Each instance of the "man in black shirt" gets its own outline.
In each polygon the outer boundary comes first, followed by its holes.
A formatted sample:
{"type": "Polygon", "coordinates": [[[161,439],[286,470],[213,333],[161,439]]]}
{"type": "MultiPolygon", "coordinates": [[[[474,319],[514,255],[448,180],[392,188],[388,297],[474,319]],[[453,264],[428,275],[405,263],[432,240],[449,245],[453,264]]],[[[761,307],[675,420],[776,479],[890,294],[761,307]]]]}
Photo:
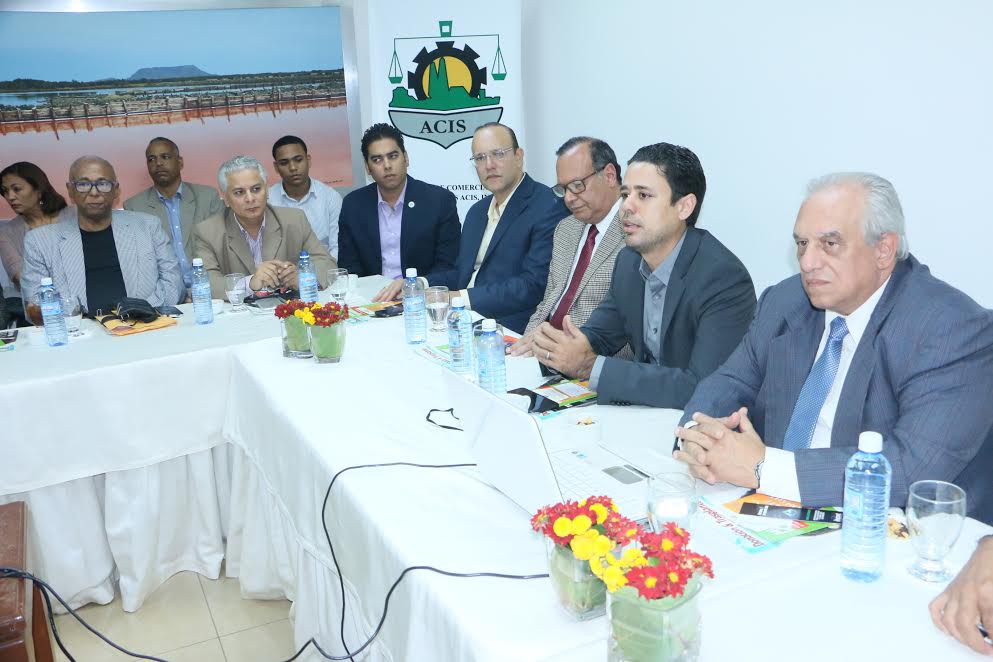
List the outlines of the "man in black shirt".
{"type": "Polygon", "coordinates": [[[42,277],[50,276],[60,295],[78,298],[83,308],[93,313],[102,310],[107,311],[126,296],[144,299],[154,306],[177,304],[185,295],[185,288],[175,253],[157,218],[148,214],[111,209],[120,193],[113,166],[100,157],[84,156],[74,162],[70,169],[67,190],[77,212],[58,223],[33,230],[25,239],[24,266],[22,270],[22,290],[27,309],[32,306],[42,277]]]}

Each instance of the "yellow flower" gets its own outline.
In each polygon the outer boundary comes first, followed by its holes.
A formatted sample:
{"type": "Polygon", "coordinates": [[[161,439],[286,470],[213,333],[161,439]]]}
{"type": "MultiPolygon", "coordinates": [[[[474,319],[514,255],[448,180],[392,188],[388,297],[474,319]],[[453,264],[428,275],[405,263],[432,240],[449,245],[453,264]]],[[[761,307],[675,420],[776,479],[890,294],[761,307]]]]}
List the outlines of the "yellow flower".
{"type": "Polygon", "coordinates": [[[589,530],[592,525],[591,519],[585,515],[580,515],[572,520],[572,533],[575,535],[579,535],[584,533],[589,530]]]}
{"type": "Polygon", "coordinates": [[[618,565],[620,562],[620,560],[612,554],[608,553],[604,557],[608,565],[618,565]]]}
{"type": "Polygon", "coordinates": [[[303,316],[303,310],[295,310],[293,314],[295,317],[302,318],[303,316]]]}
{"type": "Polygon", "coordinates": [[[607,536],[599,535],[594,540],[594,548],[596,556],[602,556],[607,553],[612,549],[613,545],[612,541],[607,536]]]}
{"type": "Polygon", "coordinates": [[[637,548],[632,548],[624,551],[621,558],[621,564],[637,567],[644,564],[640,562],[647,562],[641,549],[637,548]]]}
{"type": "Polygon", "coordinates": [[[587,499],[583,499],[578,502],[578,506],[581,507],[585,507],[586,503],[587,503],[587,499]]]}
{"type": "Polygon", "coordinates": [[[594,555],[594,546],[593,542],[589,537],[583,536],[575,536],[570,543],[570,546],[576,558],[580,560],[589,561],[594,555]]]}
{"type": "Polygon", "coordinates": [[[608,515],[608,511],[606,507],[601,504],[597,503],[591,506],[590,509],[596,514],[597,518],[597,524],[603,524],[606,519],[608,515]]]}
{"type": "Polygon", "coordinates": [[[679,576],[676,572],[672,571],[668,574],[668,577],[671,583],[677,583],[679,580],[679,576]]]}
{"type": "Polygon", "coordinates": [[[648,588],[654,588],[657,583],[657,578],[653,576],[650,576],[645,579],[645,586],[648,588]]]}
{"type": "Polygon", "coordinates": [[[667,552],[671,550],[674,546],[674,544],[671,540],[667,538],[663,538],[661,544],[661,548],[663,552],[667,552]]]}
{"type": "Polygon", "coordinates": [[[619,588],[627,584],[627,580],[621,568],[617,566],[610,566],[604,569],[602,579],[609,591],[614,592],[619,588]]]}
{"type": "Polygon", "coordinates": [[[629,538],[634,538],[637,534],[637,529],[633,528],[630,528],[632,529],[628,529],[625,533],[625,536],[629,538]]]}
{"type": "Polygon", "coordinates": [[[568,517],[561,516],[553,523],[553,530],[556,535],[560,537],[564,537],[570,535],[572,527],[572,522],[568,517]]]}
{"type": "Polygon", "coordinates": [[[589,565],[592,573],[596,576],[602,578],[604,570],[604,567],[599,557],[594,557],[589,560],[589,565]]]}

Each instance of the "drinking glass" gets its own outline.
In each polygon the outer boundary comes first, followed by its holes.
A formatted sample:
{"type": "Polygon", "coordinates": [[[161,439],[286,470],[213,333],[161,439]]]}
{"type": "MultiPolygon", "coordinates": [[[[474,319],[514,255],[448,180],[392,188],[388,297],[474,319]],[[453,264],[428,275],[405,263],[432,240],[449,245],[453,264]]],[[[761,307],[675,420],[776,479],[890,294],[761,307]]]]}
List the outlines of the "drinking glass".
{"type": "Polygon", "coordinates": [[[689,474],[678,472],[663,472],[650,477],[647,484],[648,500],[648,515],[655,533],[661,531],[665,524],[672,522],[681,528],[687,529],[697,506],[697,501],[695,479],[689,474]]]}
{"type": "Polygon", "coordinates": [[[238,273],[233,273],[225,276],[225,289],[226,295],[232,307],[232,312],[236,312],[246,309],[243,301],[247,294],[245,290],[243,282],[246,274],[238,273]]]}
{"type": "Polygon", "coordinates": [[[341,304],[344,304],[349,291],[349,275],[347,270],[343,268],[333,268],[328,270],[327,274],[328,280],[328,289],[331,295],[331,299],[341,304]]]}
{"type": "Polygon", "coordinates": [[[450,304],[449,301],[449,291],[448,287],[442,286],[431,286],[426,289],[425,294],[425,303],[431,323],[431,331],[446,331],[446,322],[450,304]]]}
{"type": "Polygon", "coordinates": [[[910,574],[927,582],[941,582],[949,580],[953,574],[945,564],[944,559],[953,546],[960,534],[966,514],[966,494],[961,488],[948,482],[933,480],[921,480],[910,485],[906,514],[910,537],[917,555],[917,560],[909,569],[910,574]]]}
{"type": "Polygon", "coordinates": [[[82,309],[78,297],[73,295],[63,295],[61,298],[63,314],[68,334],[73,337],[77,337],[81,335],[80,327],[82,316],[82,309]]]}

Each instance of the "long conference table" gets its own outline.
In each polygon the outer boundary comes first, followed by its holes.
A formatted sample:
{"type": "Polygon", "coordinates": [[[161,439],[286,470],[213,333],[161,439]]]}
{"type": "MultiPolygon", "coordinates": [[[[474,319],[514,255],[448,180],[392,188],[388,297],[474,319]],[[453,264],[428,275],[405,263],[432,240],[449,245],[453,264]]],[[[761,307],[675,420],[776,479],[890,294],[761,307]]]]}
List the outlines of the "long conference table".
{"type": "MultiPolygon", "coordinates": [[[[118,339],[90,326],[88,336],[60,349],[19,341],[16,350],[0,354],[0,426],[3,430],[0,501],[26,500],[32,515],[32,567],[75,605],[112,600],[116,584],[126,610],[133,610],[172,573],[190,569],[216,578],[223,558],[227,575],[238,577],[245,598],[290,598],[297,646],[314,636],[328,652],[341,656],[339,579],[323,531],[329,529],[347,597],[345,636],[352,652],[373,632],[382,614],[384,598],[398,575],[409,566],[427,565],[454,572],[544,573],[546,565],[543,541],[529,529],[529,515],[484,481],[474,469],[371,468],[348,471],[338,478],[322,515],[322,503],[332,475],[349,466],[382,463],[457,464],[473,462],[469,438],[425,421],[428,410],[452,407],[439,366],[410,350],[403,341],[402,319],[371,320],[348,327],[344,360],[335,366],[281,357],[278,321],[268,315],[224,312],[209,326],[198,327],[188,313],[175,328],[118,339]]],[[[839,534],[794,539],[766,552],[746,553],[713,529],[699,528],[693,546],[713,559],[716,576],[701,593],[704,628],[701,660],[858,659],[983,659],[932,627],[926,606],[943,586],[922,583],[905,572],[914,557],[910,542],[889,540],[885,576],[873,585],[844,581],[838,569],[839,534]]],[[[393,592],[383,630],[359,660],[606,660],[607,619],[576,623],[559,609],[547,579],[452,578],[415,570],[393,592]]],[[[667,445],[678,412],[640,408],[596,407],[605,438],[651,438],[667,445]]],[[[990,527],[968,519],[949,560],[957,570],[990,527]]],[[[534,359],[508,359],[509,385],[535,385],[541,378],[534,359]]],[[[368,297],[382,285],[379,278],[361,279],[357,295],[368,297]]],[[[312,649],[302,660],[324,659],[312,649]]]]}

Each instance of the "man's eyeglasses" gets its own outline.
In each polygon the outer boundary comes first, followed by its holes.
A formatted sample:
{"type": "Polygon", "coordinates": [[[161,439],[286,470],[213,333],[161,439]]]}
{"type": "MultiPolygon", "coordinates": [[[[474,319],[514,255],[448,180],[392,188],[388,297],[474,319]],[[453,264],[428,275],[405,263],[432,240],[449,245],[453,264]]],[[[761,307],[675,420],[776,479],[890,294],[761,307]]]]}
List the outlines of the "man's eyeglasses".
{"type": "Polygon", "coordinates": [[[479,167],[485,164],[487,158],[491,158],[495,162],[500,162],[504,160],[508,153],[515,151],[515,147],[506,147],[508,148],[496,149],[486,153],[479,153],[471,156],[469,160],[474,166],[479,167]]]}
{"type": "Polygon", "coordinates": [[[603,168],[595,170],[588,175],[580,179],[569,182],[565,185],[557,185],[552,188],[553,193],[560,198],[564,197],[567,190],[575,194],[582,194],[586,189],[586,181],[603,170],[603,168]]]}
{"type": "Polygon", "coordinates": [[[118,183],[116,181],[100,179],[94,182],[86,180],[71,181],[70,183],[78,193],[86,195],[90,193],[95,188],[99,193],[106,194],[114,190],[118,183]]]}

